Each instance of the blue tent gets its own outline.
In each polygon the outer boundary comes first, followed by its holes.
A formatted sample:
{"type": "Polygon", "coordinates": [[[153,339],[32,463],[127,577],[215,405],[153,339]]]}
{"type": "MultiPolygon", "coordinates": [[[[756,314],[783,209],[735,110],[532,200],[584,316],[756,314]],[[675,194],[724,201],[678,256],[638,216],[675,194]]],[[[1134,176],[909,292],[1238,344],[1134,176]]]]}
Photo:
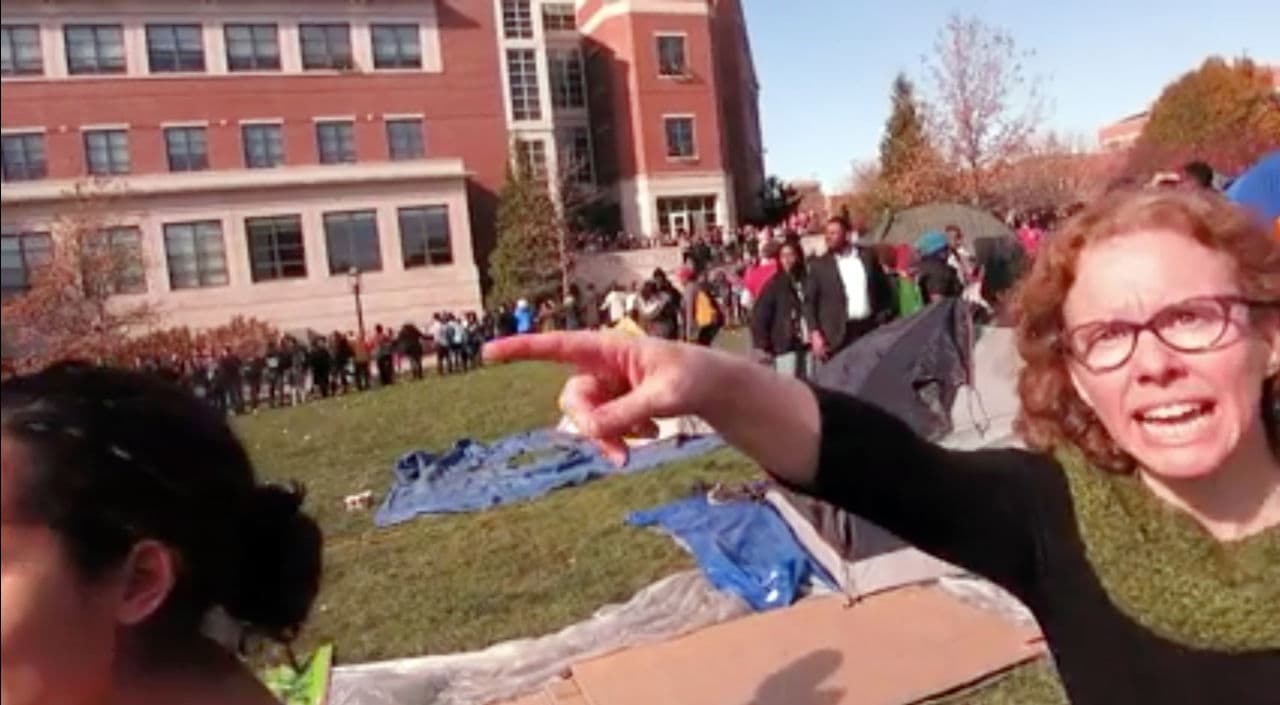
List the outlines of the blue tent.
{"type": "Polygon", "coordinates": [[[1280,218],[1280,150],[1276,150],[1263,157],[1259,162],[1245,172],[1228,187],[1226,195],[1233,201],[1260,214],[1263,218],[1265,223],[1269,224],[1280,218]]]}

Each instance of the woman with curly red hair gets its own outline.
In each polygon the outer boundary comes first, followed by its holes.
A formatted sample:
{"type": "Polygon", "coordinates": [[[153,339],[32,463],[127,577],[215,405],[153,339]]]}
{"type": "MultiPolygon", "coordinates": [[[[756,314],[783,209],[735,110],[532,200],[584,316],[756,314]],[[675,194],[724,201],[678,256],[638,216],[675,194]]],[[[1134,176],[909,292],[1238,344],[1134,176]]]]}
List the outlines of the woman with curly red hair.
{"type": "Polygon", "coordinates": [[[1280,690],[1280,466],[1276,410],[1280,362],[1280,243],[1217,195],[1163,190],[1112,195],[1078,214],[1045,243],[1019,294],[1022,410],[1019,427],[1028,448],[953,452],[917,438],[906,425],[870,404],[781,376],[728,354],[658,341],[588,334],[525,337],[494,343],[487,352],[495,360],[550,359],[576,366],[560,402],[578,426],[618,460],[626,459],[621,437],[651,427],[654,418],[697,413],[780,481],[862,515],[921,548],[1001,584],[1036,614],[1072,703],[1273,705],[1280,690]]]}

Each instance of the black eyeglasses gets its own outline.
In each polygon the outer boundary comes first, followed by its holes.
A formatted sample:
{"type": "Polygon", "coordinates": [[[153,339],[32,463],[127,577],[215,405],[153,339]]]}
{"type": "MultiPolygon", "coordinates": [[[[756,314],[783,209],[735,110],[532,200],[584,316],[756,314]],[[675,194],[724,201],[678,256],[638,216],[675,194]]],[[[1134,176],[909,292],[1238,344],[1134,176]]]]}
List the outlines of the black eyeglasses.
{"type": "Polygon", "coordinates": [[[1208,296],[1193,298],[1165,307],[1142,323],[1118,320],[1089,322],[1075,327],[1065,332],[1066,352],[1092,373],[1102,373],[1115,370],[1127,363],[1134,353],[1140,332],[1149,331],[1168,347],[1182,353],[1200,353],[1222,348],[1232,343],[1236,338],[1229,335],[1233,329],[1239,331],[1243,322],[1233,317],[1242,309],[1277,308],[1280,302],[1261,302],[1237,296],[1208,296]]]}

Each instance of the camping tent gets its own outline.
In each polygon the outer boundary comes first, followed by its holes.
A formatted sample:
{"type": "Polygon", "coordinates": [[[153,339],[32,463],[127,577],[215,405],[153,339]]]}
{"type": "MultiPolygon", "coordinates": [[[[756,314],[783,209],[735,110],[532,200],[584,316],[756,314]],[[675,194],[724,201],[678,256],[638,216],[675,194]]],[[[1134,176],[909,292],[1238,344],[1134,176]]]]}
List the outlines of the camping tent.
{"type": "Polygon", "coordinates": [[[957,225],[969,240],[994,237],[1013,237],[1009,227],[988,212],[969,206],[953,203],[934,203],[914,207],[887,214],[870,233],[868,239],[871,243],[912,244],[922,234],[931,230],[942,231],[949,225],[957,225]]]}

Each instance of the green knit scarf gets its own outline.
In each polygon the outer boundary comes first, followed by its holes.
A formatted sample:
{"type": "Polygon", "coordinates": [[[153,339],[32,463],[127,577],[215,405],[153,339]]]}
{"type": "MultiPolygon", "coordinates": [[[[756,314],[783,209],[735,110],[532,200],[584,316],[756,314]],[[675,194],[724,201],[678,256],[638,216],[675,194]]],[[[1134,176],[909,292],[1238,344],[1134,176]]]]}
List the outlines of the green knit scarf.
{"type": "Polygon", "coordinates": [[[1157,635],[1191,648],[1234,653],[1280,648],[1280,526],[1233,543],[1218,542],[1191,517],[1157,500],[1135,476],[1118,475],[1091,466],[1079,448],[1061,448],[1055,455],[1068,480],[1078,528],[1088,561],[1112,602],[1122,612],[1157,635]]]}

